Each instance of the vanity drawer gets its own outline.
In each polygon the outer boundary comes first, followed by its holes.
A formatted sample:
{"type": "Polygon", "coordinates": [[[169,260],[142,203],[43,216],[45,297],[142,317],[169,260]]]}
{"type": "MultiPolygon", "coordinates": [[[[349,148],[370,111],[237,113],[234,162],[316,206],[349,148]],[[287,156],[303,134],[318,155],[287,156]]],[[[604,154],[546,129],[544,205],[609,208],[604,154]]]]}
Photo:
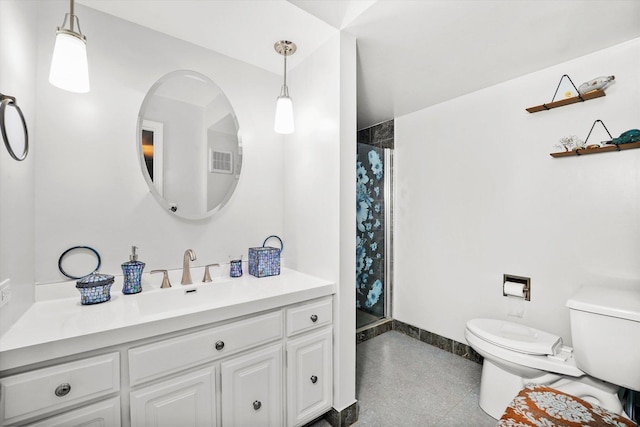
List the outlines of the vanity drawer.
{"type": "Polygon", "coordinates": [[[287,331],[287,336],[291,336],[323,326],[328,325],[332,323],[332,299],[328,298],[320,301],[312,302],[299,306],[287,309],[286,317],[287,331]]]}
{"type": "Polygon", "coordinates": [[[202,331],[188,334],[135,348],[129,350],[129,372],[131,385],[136,385],[184,369],[222,357],[281,338],[283,334],[283,320],[281,310],[202,331]]]}
{"type": "Polygon", "coordinates": [[[108,354],[35,370],[7,377],[0,379],[1,408],[0,425],[10,424],[31,417],[44,414],[50,411],[60,409],[119,391],[120,387],[119,358],[119,353],[108,354]]]}

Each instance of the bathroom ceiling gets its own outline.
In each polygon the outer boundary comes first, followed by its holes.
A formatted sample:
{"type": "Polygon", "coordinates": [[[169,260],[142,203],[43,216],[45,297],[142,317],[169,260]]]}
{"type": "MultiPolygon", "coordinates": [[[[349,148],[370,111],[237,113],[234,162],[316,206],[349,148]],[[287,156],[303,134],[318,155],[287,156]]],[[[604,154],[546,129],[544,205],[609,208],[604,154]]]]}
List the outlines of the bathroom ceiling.
{"type": "MultiPolygon", "coordinates": [[[[278,74],[282,74],[282,59],[273,49],[273,42],[286,38],[297,43],[298,51],[288,62],[292,69],[341,29],[357,37],[358,55],[358,124],[360,128],[399,116],[632,39],[640,37],[640,0],[288,0],[77,0],[82,4],[210,49],[278,74]]],[[[604,64],[600,70],[585,70],[585,75],[572,76],[576,84],[599,75],[616,73],[604,64]]]]}

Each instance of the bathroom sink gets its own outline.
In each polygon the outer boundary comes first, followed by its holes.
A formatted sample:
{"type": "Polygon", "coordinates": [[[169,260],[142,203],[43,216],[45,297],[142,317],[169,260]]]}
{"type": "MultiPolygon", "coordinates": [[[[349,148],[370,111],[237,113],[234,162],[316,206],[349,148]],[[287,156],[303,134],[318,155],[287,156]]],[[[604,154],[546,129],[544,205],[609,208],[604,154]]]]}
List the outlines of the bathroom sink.
{"type": "Polygon", "coordinates": [[[136,296],[138,307],[141,315],[154,315],[167,312],[182,311],[197,311],[207,307],[218,307],[224,304],[231,296],[233,292],[233,288],[229,279],[223,278],[214,278],[212,282],[204,283],[198,283],[190,285],[181,285],[179,282],[168,289],[155,289],[151,291],[144,291],[136,296]]]}

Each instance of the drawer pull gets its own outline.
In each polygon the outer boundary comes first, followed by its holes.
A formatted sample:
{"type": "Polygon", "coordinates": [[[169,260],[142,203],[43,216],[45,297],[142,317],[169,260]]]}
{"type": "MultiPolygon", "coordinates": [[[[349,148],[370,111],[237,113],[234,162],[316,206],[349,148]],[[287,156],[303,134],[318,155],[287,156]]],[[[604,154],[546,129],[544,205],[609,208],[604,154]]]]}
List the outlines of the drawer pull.
{"type": "Polygon", "coordinates": [[[318,380],[317,376],[313,375],[312,375],[310,379],[313,384],[316,384],[318,380]]]}
{"type": "Polygon", "coordinates": [[[220,340],[215,343],[215,346],[216,350],[220,351],[224,348],[225,344],[224,342],[220,340]]]}
{"type": "Polygon", "coordinates": [[[257,400],[253,402],[253,407],[255,411],[256,409],[256,411],[260,409],[262,404],[261,403],[261,402],[257,400]]]}
{"type": "Polygon", "coordinates": [[[313,323],[314,323],[318,320],[318,316],[316,314],[312,314],[310,318],[313,323]]]}
{"type": "Polygon", "coordinates": [[[67,383],[64,383],[60,385],[55,389],[55,395],[59,397],[61,397],[65,396],[69,393],[71,389],[71,385],[67,383]]]}

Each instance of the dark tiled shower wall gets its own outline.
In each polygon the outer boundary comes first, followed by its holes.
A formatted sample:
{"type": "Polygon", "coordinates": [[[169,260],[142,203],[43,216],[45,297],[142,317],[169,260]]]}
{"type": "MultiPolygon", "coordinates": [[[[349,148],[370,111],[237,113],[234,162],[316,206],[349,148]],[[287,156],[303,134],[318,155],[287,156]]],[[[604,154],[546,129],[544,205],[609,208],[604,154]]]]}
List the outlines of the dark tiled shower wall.
{"type": "Polygon", "coordinates": [[[387,148],[394,149],[394,120],[390,120],[385,122],[384,122],[365,129],[359,130],[357,133],[357,142],[371,145],[378,148],[387,148]]]}
{"type": "Polygon", "coordinates": [[[457,355],[469,360],[482,364],[483,357],[474,350],[470,346],[411,325],[394,319],[391,319],[377,324],[365,330],[360,331],[356,333],[356,345],[383,333],[393,330],[404,334],[408,336],[434,346],[443,350],[457,355]]]}

